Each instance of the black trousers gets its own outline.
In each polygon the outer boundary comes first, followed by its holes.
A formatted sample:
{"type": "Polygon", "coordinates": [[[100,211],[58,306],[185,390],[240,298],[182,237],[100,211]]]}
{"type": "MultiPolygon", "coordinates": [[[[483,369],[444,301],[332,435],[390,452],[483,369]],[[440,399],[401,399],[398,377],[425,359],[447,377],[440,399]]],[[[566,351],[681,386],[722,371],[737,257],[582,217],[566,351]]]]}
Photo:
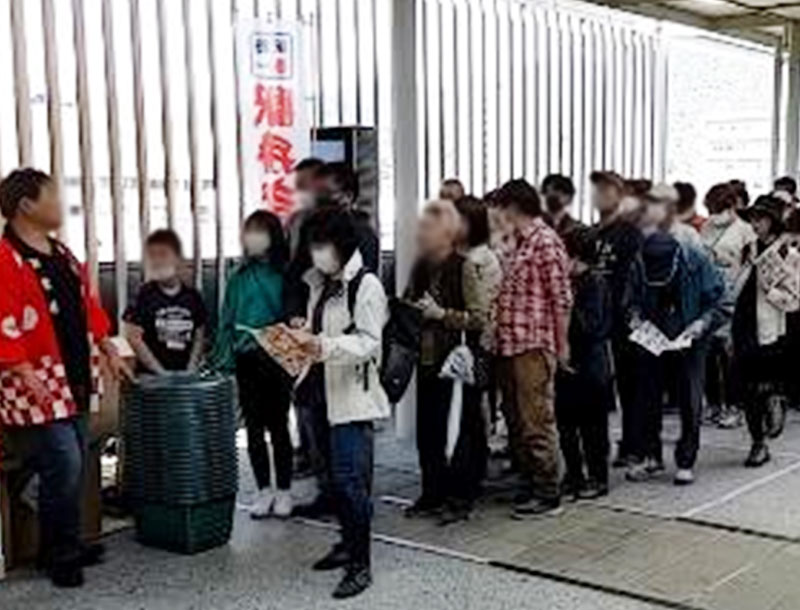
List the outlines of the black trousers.
{"type": "Polygon", "coordinates": [[[556,377],[556,390],[555,409],[561,449],[566,468],[565,480],[572,484],[581,485],[588,479],[603,485],[608,484],[608,460],[609,448],[608,415],[610,407],[613,402],[613,390],[610,384],[605,384],[574,374],[570,374],[559,371],[556,377]]]}
{"type": "Polygon", "coordinates": [[[446,458],[447,427],[453,384],[452,380],[440,379],[435,371],[420,371],[417,383],[417,444],[422,475],[422,494],[425,499],[435,502],[451,501],[469,504],[477,498],[485,471],[488,454],[485,423],[480,407],[481,392],[474,387],[464,386],[462,415],[460,435],[453,455],[449,463],[446,458]]]}
{"type": "Polygon", "coordinates": [[[726,344],[726,340],[720,337],[712,337],[709,343],[708,354],[706,360],[706,372],[705,391],[708,405],[714,407],[731,406],[738,403],[736,395],[736,385],[731,371],[732,361],[730,351],[726,344]]]}
{"type": "Polygon", "coordinates": [[[265,439],[265,431],[269,431],[275,460],[276,485],[279,490],[289,490],[291,485],[293,453],[288,424],[288,415],[291,401],[290,380],[278,364],[273,361],[263,350],[257,349],[238,355],[236,363],[236,375],[239,388],[239,396],[246,427],[248,440],[248,451],[255,478],[260,490],[269,487],[271,482],[269,454],[265,439]]]}
{"type": "Polygon", "coordinates": [[[694,467],[699,449],[702,412],[704,369],[706,351],[705,344],[694,344],[690,349],[676,352],[667,352],[657,357],[636,345],[637,401],[633,411],[632,454],[636,460],[651,458],[661,461],[663,457],[661,437],[664,394],[668,389],[680,416],[681,424],[681,435],[675,449],[675,461],[678,468],[685,469],[694,467]]]}
{"type": "Polygon", "coordinates": [[[622,438],[620,443],[619,450],[621,456],[633,455],[635,442],[633,438],[636,417],[634,411],[636,407],[637,393],[636,354],[635,347],[626,336],[615,336],[612,340],[612,349],[614,361],[615,383],[621,409],[622,438]]]}

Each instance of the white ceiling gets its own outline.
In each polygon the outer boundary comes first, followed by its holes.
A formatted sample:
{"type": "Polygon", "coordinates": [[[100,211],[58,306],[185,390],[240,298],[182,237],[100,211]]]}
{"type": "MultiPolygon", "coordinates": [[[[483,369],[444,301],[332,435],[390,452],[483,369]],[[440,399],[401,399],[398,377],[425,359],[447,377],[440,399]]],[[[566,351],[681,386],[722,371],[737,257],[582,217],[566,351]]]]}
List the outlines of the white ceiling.
{"type": "Polygon", "coordinates": [[[793,1],[779,0],[590,0],[597,3],[653,17],[676,21],[748,38],[766,43],[773,42],[779,38],[784,24],[790,20],[800,20],[800,0],[793,1]]]}

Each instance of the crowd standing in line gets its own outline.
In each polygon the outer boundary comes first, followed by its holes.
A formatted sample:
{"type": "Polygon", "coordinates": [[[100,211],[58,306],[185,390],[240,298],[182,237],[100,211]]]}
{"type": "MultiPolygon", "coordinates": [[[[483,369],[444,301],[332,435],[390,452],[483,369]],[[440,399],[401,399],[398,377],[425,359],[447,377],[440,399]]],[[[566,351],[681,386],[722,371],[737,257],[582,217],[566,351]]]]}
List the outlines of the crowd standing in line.
{"type": "MultiPolygon", "coordinates": [[[[690,183],[660,184],[598,170],[588,177],[595,222],[591,227],[572,216],[577,188],[567,175],[547,175],[539,189],[518,178],[481,197],[471,196],[457,178],[444,181],[438,199],[425,204],[419,218],[416,262],[400,297],[390,300],[376,274],[380,264],[379,236],[359,204],[358,178],[348,165],[307,158],[296,166],[297,206],[285,223],[267,211],[256,211],[243,223],[241,262],[230,275],[211,350],[204,354],[210,334],[202,296],[183,282],[182,242],[172,230],[157,230],[145,241],[145,281],[124,316],[124,332],[136,354],[138,372],[158,375],[195,372],[204,366],[235,375],[258,494],[250,510],[253,519],[334,516],[341,524],[341,541],[312,566],[316,570],[344,570],[334,597],[353,597],[369,587],[375,421],[390,416],[385,356],[400,303],[408,308],[412,342],[403,346],[417,377],[417,440],[422,493],[406,510],[408,518],[435,519],[443,526],[469,518],[480,500],[490,458],[490,436],[505,424],[510,469],[519,476],[511,515],[517,519],[557,513],[565,501],[598,499],[609,494],[609,469],[622,467],[629,482],[644,482],[666,471],[661,438],[663,412],[671,407],[680,415],[680,437],[675,447],[674,484],[693,484],[703,421],[725,428],[739,426],[743,413],[753,443],[744,466],[756,468],[769,461],[768,440],[782,433],[788,405],[800,402],[800,386],[786,364],[800,352],[800,211],[795,180],[786,176],[752,204],[744,182],[733,180],[714,185],[702,199],[708,218],[697,209],[697,192],[690,183]],[[290,377],[259,345],[252,332],[285,321],[312,364],[297,380],[290,377]],[[315,478],[317,490],[313,501],[295,507],[290,490],[295,462],[315,478]],[[608,414],[620,408],[622,434],[612,457],[608,414]],[[301,447],[293,450],[289,427],[294,405],[301,447]]],[[[3,440],[42,478],[40,565],[58,586],[80,586],[84,568],[102,558],[102,547],[84,545],[79,538],[79,499],[86,439],[85,414],[96,399],[100,357],[119,375],[131,375],[107,338],[110,327],[84,271],[64,245],[49,236],[62,225],[59,196],[50,177],[33,169],[12,171],[0,184],[0,209],[7,222],[0,249],[0,406],[3,440]]]]}

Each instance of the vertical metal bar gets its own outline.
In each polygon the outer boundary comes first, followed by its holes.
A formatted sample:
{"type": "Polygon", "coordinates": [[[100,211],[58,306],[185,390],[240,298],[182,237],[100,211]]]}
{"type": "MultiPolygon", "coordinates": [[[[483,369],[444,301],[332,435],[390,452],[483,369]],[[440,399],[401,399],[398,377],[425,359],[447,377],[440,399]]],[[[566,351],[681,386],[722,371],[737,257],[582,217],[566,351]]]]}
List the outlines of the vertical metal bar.
{"type": "Polygon", "coordinates": [[[501,41],[500,30],[500,14],[498,8],[498,0],[493,0],[494,15],[495,37],[495,73],[496,77],[495,104],[495,127],[496,132],[495,143],[495,177],[498,182],[502,182],[502,169],[501,164],[502,158],[500,149],[501,147],[501,135],[502,131],[501,122],[501,104],[502,100],[501,91],[501,73],[500,50],[501,41]]]}
{"type": "Polygon", "coordinates": [[[143,246],[150,229],[149,183],[147,159],[146,127],[142,67],[142,50],[140,4],[139,0],[130,0],[130,27],[132,54],[134,108],[136,128],[136,156],[140,230],[140,238],[143,246]]]}
{"type": "Polygon", "coordinates": [[[800,158],[800,22],[794,22],[787,27],[789,35],[789,70],[788,93],[788,106],[786,122],[786,162],[785,173],[795,175],[798,170],[798,162],[800,158]]]}
{"type": "Polygon", "coordinates": [[[474,128],[475,122],[474,87],[474,66],[475,56],[473,51],[474,47],[471,40],[473,32],[473,7],[472,2],[468,1],[465,6],[467,22],[467,53],[468,57],[467,66],[467,87],[468,95],[467,99],[468,133],[467,141],[469,154],[470,180],[471,190],[476,192],[477,184],[475,178],[475,165],[474,161],[475,139],[475,133],[474,128]]]}
{"type": "Polygon", "coordinates": [[[245,210],[244,173],[243,158],[242,154],[243,144],[240,80],[240,71],[238,59],[238,55],[239,51],[237,26],[238,16],[238,9],[237,0],[231,0],[231,20],[233,35],[233,69],[235,85],[234,99],[235,101],[236,133],[237,182],[239,195],[238,208],[239,226],[243,225],[245,210]]]}
{"type": "Polygon", "coordinates": [[[33,162],[31,113],[29,83],[28,79],[25,17],[23,4],[24,0],[10,0],[10,19],[13,53],[14,83],[16,106],[16,120],[19,162],[21,166],[30,166],[33,162]]]}
{"type": "Polygon", "coordinates": [[[114,266],[117,321],[121,322],[124,311],[127,305],[127,262],[125,242],[124,196],[122,186],[122,175],[119,126],[119,116],[116,83],[116,73],[112,0],[103,0],[102,9],[102,26],[104,45],[108,140],[110,168],[110,187],[112,203],[114,247],[115,259],[114,266]]]}
{"type": "MultiPolygon", "coordinates": [[[[371,16],[372,38],[372,69],[373,81],[372,85],[373,105],[373,123],[377,131],[380,122],[380,114],[379,110],[380,104],[380,85],[378,67],[378,36],[377,13],[378,5],[376,0],[372,0],[371,8],[372,8],[371,16]]],[[[376,138],[377,142],[381,138],[376,138]]]]}
{"type": "Polygon", "coordinates": [[[208,64],[209,68],[210,108],[210,119],[212,139],[214,201],[215,233],[216,252],[215,269],[217,308],[221,309],[224,298],[225,286],[225,267],[222,202],[222,192],[220,182],[222,149],[220,127],[217,73],[216,64],[217,48],[214,24],[213,0],[206,0],[208,64]]]}
{"type": "Polygon", "coordinates": [[[487,103],[488,99],[487,88],[487,80],[486,71],[488,63],[487,52],[487,12],[485,4],[482,1],[480,6],[481,22],[481,48],[482,52],[481,57],[481,95],[482,117],[481,123],[482,151],[482,179],[484,192],[488,190],[488,118],[487,103]]]}
{"type": "Polygon", "coordinates": [[[458,21],[457,4],[456,0],[452,0],[452,21],[453,43],[453,78],[454,120],[454,165],[455,175],[463,179],[461,175],[462,166],[460,162],[460,108],[459,104],[460,92],[459,86],[460,82],[459,76],[460,70],[459,62],[458,27],[458,21]]]}
{"type": "Polygon", "coordinates": [[[324,126],[324,83],[323,74],[324,68],[323,63],[322,40],[322,30],[321,25],[322,21],[322,0],[316,0],[316,17],[315,21],[316,35],[317,73],[318,120],[317,126],[324,126]]]}
{"type": "Polygon", "coordinates": [[[506,5],[506,19],[508,31],[508,74],[509,78],[507,92],[508,90],[508,103],[509,113],[506,127],[508,131],[508,145],[509,160],[507,169],[509,178],[515,178],[515,131],[513,127],[515,115],[515,64],[514,25],[512,11],[514,6],[511,2],[506,5]]]}
{"type": "Polygon", "coordinates": [[[783,40],[781,39],[776,44],[774,52],[773,87],[773,96],[772,123],[771,127],[772,135],[771,158],[771,175],[773,178],[777,177],[779,170],[779,163],[781,136],[781,119],[783,87],[783,40]]]}
{"type": "Polygon", "coordinates": [[[342,42],[341,19],[341,0],[335,0],[335,37],[337,53],[337,74],[338,96],[338,119],[339,125],[343,124],[344,119],[343,76],[343,59],[342,42]]]}
{"type": "Polygon", "coordinates": [[[196,103],[194,69],[194,54],[190,6],[190,0],[183,0],[184,55],[187,91],[187,121],[188,147],[190,170],[190,207],[192,215],[193,266],[195,287],[202,291],[203,277],[199,211],[200,205],[200,181],[198,164],[196,103]]]}
{"type": "Polygon", "coordinates": [[[444,70],[443,55],[443,21],[442,0],[436,0],[437,42],[438,88],[438,104],[439,114],[438,119],[439,123],[438,132],[439,164],[439,182],[445,178],[445,158],[446,154],[445,143],[444,93],[444,85],[443,74],[444,70]]]}
{"type": "Polygon", "coordinates": [[[526,15],[527,11],[524,5],[519,5],[519,13],[521,33],[521,100],[522,148],[522,173],[528,180],[536,182],[536,178],[529,172],[529,164],[528,129],[529,123],[528,108],[529,100],[528,93],[529,73],[528,50],[528,32],[526,15]]]}
{"type": "Polygon", "coordinates": [[[76,61],[76,93],[78,109],[79,148],[81,171],[81,188],[86,256],[91,281],[95,290],[98,285],[98,254],[96,230],[94,177],[92,149],[90,109],[90,100],[88,90],[88,74],[85,35],[84,0],[72,0],[73,26],[73,39],[76,61]]]}
{"type": "MultiPolygon", "coordinates": [[[[57,44],[55,33],[55,20],[53,0],[42,0],[42,14],[45,54],[45,68],[47,88],[47,101],[50,155],[50,175],[60,190],[63,183],[63,149],[61,119],[61,113],[60,90],[58,78],[57,44]]],[[[60,237],[64,238],[64,227],[59,232],[60,237]]]]}
{"type": "MultiPolygon", "coordinates": [[[[423,85],[423,90],[421,96],[423,107],[423,118],[422,122],[424,138],[424,160],[422,176],[424,188],[421,194],[423,198],[428,198],[429,194],[430,152],[430,115],[428,85],[428,31],[427,0],[422,0],[421,7],[421,29],[420,33],[422,40],[421,51],[422,55],[421,60],[421,64],[422,70],[421,77],[423,85]]],[[[394,80],[397,80],[398,75],[394,75],[394,80]]]]}
{"type": "Polygon", "coordinates": [[[356,89],[355,93],[356,99],[356,123],[362,126],[362,105],[361,92],[362,88],[361,79],[361,42],[359,17],[360,13],[359,8],[360,0],[353,0],[354,12],[354,31],[353,31],[355,51],[355,73],[356,89]]]}
{"type": "Polygon", "coordinates": [[[162,94],[162,143],[164,151],[164,181],[168,226],[171,228],[175,226],[175,179],[173,161],[173,149],[170,86],[168,51],[168,44],[165,9],[165,0],[157,0],[157,23],[159,45],[160,83],[162,94]]]}

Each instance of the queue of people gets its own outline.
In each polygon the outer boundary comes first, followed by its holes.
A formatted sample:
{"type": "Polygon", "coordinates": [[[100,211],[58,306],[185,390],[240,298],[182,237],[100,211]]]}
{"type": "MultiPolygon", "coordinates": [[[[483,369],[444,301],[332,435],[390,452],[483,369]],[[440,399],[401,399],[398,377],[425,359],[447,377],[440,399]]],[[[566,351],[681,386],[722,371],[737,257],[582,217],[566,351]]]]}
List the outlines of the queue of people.
{"type": "MultiPolygon", "coordinates": [[[[753,442],[745,466],[757,468],[770,460],[768,441],[781,433],[788,405],[800,399],[800,388],[785,363],[800,350],[800,216],[794,180],[784,177],[751,205],[743,182],[718,183],[703,198],[709,217],[700,215],[691,183],[659,184],[598,170],[590,175],[591,198],[598,221],[589,227],[570,213],[577,188],[568,176],[548,175],[539,189],[522,179],[512,180],[481,198],[470,195],[456,178],[444,182],[439,198],[426,204],[418,217],[417,260],[398,300],[411,308],[417,341],[407,352],[416,370],[416,439],[421,475],[421,494],[406,510],[408,518],[434,518],[443,526],[469,518],[480,498],[491,460],[490,438],[504,420],[511,469],[519,476],[511,514],[518,519],[557,513],[565,501],[598,499],[609,494],[610,468],[624,468],[628,482],[644,482],[666,471],[660,432],[665,408],[678,411],[681,433],[675,448],[673,481],[680,486],[694,483],[703,420],[723,427],[736,426],[743,412],[753,442]],[[608,414],[621,409],[621,437],[612,459],[608,414]],[[468,371],[461,377],[443,374],[454,354],[465,355],[468,371]]],[[[0,183],[0,209],[7,222],[0,249],[0,417],[4,440],[40,476],[41,564],[58,586],[80,586],[84,568],[102,559],[103,548],[81,543],[79,498],[86,442],[86,415],[96,396],[101,357],[116,375],[193,373],[205,367],[235,376],[257,494],[250,511],[253,519],[334,516],[341,526],[341,540],[312,566],[316,570],[344,570],[333,597],[353,597],[369,587],[375,421],[390,416],[382,359],[395,309],[376,274],[381,260],[378,236],[358,206],[358,179],[348,165],[307,158],[296,166],[297,207],[285,222],[267,211],[256,211],[245,220],[241,233],[242,259],[229,278],[213,340],[202,295],[183,281],[182,245],[173,230],[157,230],[145,241],[144,282],[124,316],[123,332],[137,357],[136,373],[125,366],[108,337],[111,326],[81,266],[65,246],[50,236],[63,222],[56,184],[44,173],[29,169],[15,170],[0,183]],[[253,331],[285,322],[311,365],[294,379],[258,344],[253,331]],[[295,507],[290,488],[297,459],[306,464],[317,484],[313,501],[295,507]],[[291,445],[290,409],[298,422],[299,451],[291,445]]]]}

